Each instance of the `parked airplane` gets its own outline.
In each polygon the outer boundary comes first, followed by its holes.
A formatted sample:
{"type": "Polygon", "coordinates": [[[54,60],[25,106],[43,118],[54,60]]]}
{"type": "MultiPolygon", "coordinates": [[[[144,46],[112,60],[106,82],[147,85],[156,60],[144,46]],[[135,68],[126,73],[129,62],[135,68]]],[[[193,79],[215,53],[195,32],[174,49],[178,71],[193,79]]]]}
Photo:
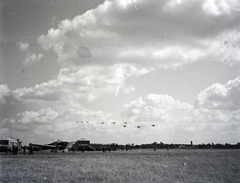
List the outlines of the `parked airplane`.
{"type": "Polygon", "coordinates": [[[55,142],[48,144],[43,145],[41,144],[36,144],[30,143],[29,146],[30,146],[34,149],[33,150],[37,151],[40,150],[47,150],[49,149],[56,152],[58,151],[56,150],[63,151],[67,148],[68,144],[68,142],[60,141],[55,141],[55,142]]]}

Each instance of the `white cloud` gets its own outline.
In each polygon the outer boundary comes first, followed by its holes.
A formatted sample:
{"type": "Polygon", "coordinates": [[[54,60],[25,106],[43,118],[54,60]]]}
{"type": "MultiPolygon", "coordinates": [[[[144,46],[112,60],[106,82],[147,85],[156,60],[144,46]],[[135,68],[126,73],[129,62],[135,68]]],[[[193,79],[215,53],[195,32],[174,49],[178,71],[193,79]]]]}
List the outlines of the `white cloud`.
{"type": "Polygon", "coordinates": [[[110,125],[111,115],[100,111],[93,111],[83,107],[81,104],[87,101],[93,101],[100,96],[107,93],[117,96],[120,93],[127,93],[134,90],[133,84],[135,79],[140,76],[149,72],[150,70],[137,66],[126,64],[114,64],[116,65],[103,67],[99,66],[86,66],[73,69],[74,68],[64,68],[60,70],[57,78],[30,88],[19,88],[12,91],[5,86],[2,87],[2,102],[9,94],[14,106],[14,102],[20,102],[19,106],[27,105],[29,107],[18,114],[10,115],[15,117],[6,118],[2,118],[1,128],[11,128],[16,133],[18,133],[29,139],[31,134],[35,134],[34,139],[40,139],[40,135],[44,136],[43,141],[48,139],[57,138],[58,135],[62,140],[64,138],[76,140],[76,133],[78,136],[80,130],[85,132],[81,133],[86,138],[96,132],[95,138],[96,137],[101,134],[107,134],[116,137],[114,127],[110,125]],[[98,123],[102,121],[108,121],[104,126],[109,125],[108,129],[104,128],[98,123]],[[34,107],[34,111],[29,111],[30,105],[39,106],[38,108],[34,107]],[[89,120],[89,123],[82,124],[80,120],[89,120]],[[50,107],[41,109],[41,106],[52,106],[50,107]]]}
{"type": "Polygon", "coordinates": [[[202,8],[203,6],[204,11],[209,14],[211,14],[217,16],[224,14],[228,14],[228,16],[231,12],[232,8],[236,5],[237,5],[238,2],[236,1],[227,1],[229,2],[222,0],[208,0],[204,2],[202,8]],[[234,6],[232,7],[229,6],[234,6]]]}
{"type": "Polygon", "coordinates": [[[6,97],[9,97],[11,95],[11,91],[8,87],[7,85],[0,85],[0,104],[2,105],[6,103],[6,97]]]}
{"type": "MultiPolygon", "coordinates": [[[[13,117],[1,119],[1,128],[7,128],[12,124],[16,131],[31,132],[40,138],[44,134],[45,138],[51,139],[51,134],[72,139],[72,134],[65,134],[64,130],[73,132],[74,135],[84,130],[84,135],[91,136],[96,139],[105,133],[110,137],[137,140],[143,139],[151,141],[153,139],[172,141],[177,137],[181,140],[191,139],[208,141],[214,138],[227,142],[223,139],[231,136],[231,141],[236,140],[238,136],[236,132],[239,128],[240,111],[239,90],[239,78],[224,84],[215,84],[200,92],[196,101],[196,107],[176,100],[172,97],[167,95],[150,94],[145,97],[140,97],[126,105],[122,115],[129,123],[127,128],[118,128],[106,123],[107,129],[100,125],[98,120],[111,121],[111,115],[98,111],[93,111],[83,107],[80,103],[94,101],[102,95],[109,94],[117,97],[121,93],[129,93],[135,90],[135,79],[152,71],[156,68],[175,68],[187,64],[204,60],[221,62],[231,66],[240,62],[239,4],[237,0],[204,1],[181,0],[171,0],[131,1],[116,0],[112,1],[106,1],[95,9],[89,11],[70,20],[66,19],[60,22],[56,28],[49,29],[46,35],[38,36],[38,42],[44,51],[54,50],[62,67],[55,79],[27,88],[19,88],[12,91],[5,85],[0,85],[0,103],[3,107],[8,101],[15,102],[40,104],[45,103],[45,108],[36,110],[21,112],[13,117]],[[79,126],[75,119],[91,119],[91,124],[84,123],[79,126]],[[136,125],[144,126],[141,131],[137,131],[136,125]],[[213,138],[212,131],[219,132],[213,138]],[[152,123],[156,124],[156,128],[151,128],[152,123]],[[117,130],[121,135],[116,134],[117,130]]],[[[24,65],[36,63],[44,57],[43,53],[28,53],[24,65]]],[[[18,42],[20,51],[28,51],[29,43],[18,42]]]]}
{"type": "Polygon", "coordinates": [[[198,111],[197,115],[195,116],[194,121],[198,123],[205,123],[204,128],[204,132],[209,132],[208,135],[212,132],[216,133],[216,137],[220,139],[231,139],[231,141],[237,141],[239,138],[240,122],[239,124],[240,114],[240,102],[239,98],[240,90],[240,78],[238,78],[231,80],[224,85],[222,84],[215,84],[200,92],[197,98],[196,103],[196,111],[198,111]]]}
{"type": "MultiPolygon", "coordinates": [[[[71,20],[64,20],[59,24],[57,29],[50,29],[47,35],[41,35],[38,39],[39,44],[46,50],[53,49],[58,56],[60,63],[75,64],[110,64],[122,62],[128,62],[142,64],[146,66],[150,63],[160,67],[174,67],[191,62],[209,59],[218,61],[221,57],[215,54],[211,54],[219,51],[219,38],[225,40],[227,38],[229,43],[233,44],[237,47],[233,47],[224,48],[222,55],[232,55],[234,52],[234,58],[238,58],[239,48],[236,43],[240,41],[234,36],[229,36],[233,31],[235,35],[239,35],[239,25],[238,23],[240,16],[234,7],[239,6],[238,0],[225,1],[227,0],[215,1],[190,1],[186,0],[182,1],[159,1],[155,0],[151,1],[117,1],[108,1],[94,9],[86,12],[85,14],[77,16],[71,20]],[[87,60],[79,58],[76,52],[80,46],[84,46],[91,51],[92,57],[87,60]]],[[[231,57],[219,60],[230,65],[240,61],[238,60],[232,60],[231,57]]]]}
{"type": "Polygon", "coordinates": [[[29,142],[36,142],[45,143],[52,140],[52,138],[59,138],[65,140],[75,140],[82,137],[87,134],[84,130],[98,133],[103,134],[105,130],[98,129],[100,122],[111,118],[110,114],[99,111],[92,111],[81,106],[78,102],[68,101],[63,101],[58,104],[52,108],[51,107],[39,110],[40,111],[26,111],[18,114],[13,117],[1,119],[0,129],[11,129],[15,134],[20,133],[21,135],[21,140],[28,139],[27,143],[33,134],[36,137],[29,142]],[[86,119],[90,121],[86,123],[86,119]]]}
{"type": "Polygon", "coordinates": [[[239,97],[240,93],[240,77],[228,82],[226,85],[219,84],[215,84],[204,90],[199,94],[196,103],[196,107],[199,108],[203,108],[213,110],[211,109],[226,110],[239,110],[240,108],[240,101],[239,97]]]}
{"type": "MultiPolygon", "coordinates": [[[[29,139],[30,134],[35,134],[35,139],[39,139],[43,136],[42,141],[46,142],[53,138],[57,138],[75,140],[82,137],[89,138],[93,141],[97,142],[101,136],[101,142],[108,142],[107,138],[113,140],[110,142],[132,142],[137,143],[152,142],[157,140],[165,142],[176,142],[183,143],[192,140],[196,143],[220,142],[221,143],[229,142],[236,143],[239,138],[239,134],[240,126],[239,122],[240,118],[240,101],[238,100],[240,84],[240,78],[237,78],[223,85],[215,84],[199,93],[195,106],[175,100],[173,97],[166,95],[150,94],[145,97],[141,97],[124,105],[124,110],[120,119],[112,119],[111,114],[105,113],[99,110],[97,111],[87,109],[81,105],[82,101],[75,97],[78,92],[77,87],[73,87],[76,83],[75,79],[78,75],[73,72],[70,75],[70,70],[66,69],[61,71],[60,80],[30,89],[21,90],[16,90],[12,92],[15,97],[27,101],[31,95],[36,97],[35,104],[37,101],[37,95],[43,94],[42,99],[47,99],[43,91],[53,91],[53,85],[57,91],[63,85],[58,85],[58,82],[67,84],[68,88],[72,88],[71,92],[66,92],[70,98],[65,95],[58,97],[53,106],[36,111],[26,111],[18,114],[10,118],[1,119],[1,128],[10,128],[19,133],[27,132],[22,136],[29,139]],[[128,122],[125,128],[123,127],[124,121],[128,122]],[[115,126],[111,121],[116,121],[115,126]],[[103,125],[102,121],[106,122],[103,125]],[[81,130],[81,135],[78,134],[81,130]]],[[[104,85],[106,90],[99,88],[98,81],[91,77],[86,77],[82,79],[99,93],[109,90],[108,85],[104,85]]],[[[108,84],[117,81],[107,79],[108,84]]],[[[129,75],[135,75],[135,72],[128,71],[129,75]]]]}
{"type": "Polygon", "coordinates": [[[240,41],[240,32],[238,31],[229,31],[219,36],[213,43],[211,48],[210,49],[210,53],[212,57],[217,59],[228,65],[232,66],[235,64],[240,62],[240,45],[239,47],[240,41]],[[217,52],[215,51],[218,50],[217,52]]]}
{"type": "Polygon", "coordinates": [[[44,55],[40,53],[40,54],[29,53],[27,56],[26,60],[24,61],[24,65],[27,65],[32,64],[39,61],[40,59],[44,57],[44,55]]]}
{"type": "Polygon", "coordinates": [[[164,123],[175,122],[183,117],[188,117],[188,114],[191,114],[193,110],[193,106],[190,105],[186,103],[180,103],[179,101],[175,101],[171,96],[165,95],[149,94],[145,99],[139,98],[135,101],[133,101],[128,104],[124,105],[125,109],[125,110],[122,114],[124,118],[131,120],[129,121],[138,122],[143,122],[160,123],[158,124],[164,123]]]}
{"type": "Polygon", "coordinates": [[[24,42],[21,42],[21,41],[16,44],[18,45],[20,50],[23,51],[27,51],[30,45],[28,43],[24,42]]]}
{"type": "Polygon", "coordinates": [[[171,96],[165,95],[150,94],[145,98],[140,98],[125,105],[124,104],[125,109],[122,114],[124,118],[129,120],[137,125],[141,125],[146,128],[150,124],[156,124],[157,128],[162,132],[158,135],[154,134],[155,137],[160,136],[157,138],[164,137],[169,137],[169,139],[174,140],[174,137],[186,141],[191,139],[198,143],[215,141],[223,143],[227,141],[234,142],[238,142],[239,138],[240,122],[239,124],[240,114],[240,102],[239,97],[240,93],[240,78],[237,78],[224,85],[219,84],[215,84],[202,91],[198,96],[195,107],[191,105],[174,100],[171,96]]]}
{"type": "Polygon", "coordinates": [[[151,71],[151,70],[126,64],[118,64],[106,67],[94,66],[87,66],[79,68],[74,70],[67,68],[61,69],[57,78],[46,83],[41,84],[31,88],[20,88],[13,91],[15,97],[24,100],[48,100],[52,101],[59,100],[66,100],[70,99],[75,100],[86,100],[91,101],[95,100],[98,96],[106,92],[114,94],[116,97],[120,92],[124,93],[128,93],[134,90],[132,83],[136,78],[151,71]]]}

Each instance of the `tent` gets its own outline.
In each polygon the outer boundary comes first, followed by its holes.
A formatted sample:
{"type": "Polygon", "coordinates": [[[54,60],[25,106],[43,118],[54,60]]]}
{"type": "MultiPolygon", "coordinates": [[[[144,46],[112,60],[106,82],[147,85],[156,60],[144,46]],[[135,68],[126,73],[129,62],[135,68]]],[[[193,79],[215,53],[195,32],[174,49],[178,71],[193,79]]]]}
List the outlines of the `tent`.
{"type": "Polygon", "coordinates": [[[18,150],[21,150],[22,148],[21,142],[22,144],[22,142],[17,139],[10,137],[2,137],[0,140],[0,145],[1,147],[5,147],[8,146],[11,151],[13,147],[13,145],[18,146],[18,150]]]}

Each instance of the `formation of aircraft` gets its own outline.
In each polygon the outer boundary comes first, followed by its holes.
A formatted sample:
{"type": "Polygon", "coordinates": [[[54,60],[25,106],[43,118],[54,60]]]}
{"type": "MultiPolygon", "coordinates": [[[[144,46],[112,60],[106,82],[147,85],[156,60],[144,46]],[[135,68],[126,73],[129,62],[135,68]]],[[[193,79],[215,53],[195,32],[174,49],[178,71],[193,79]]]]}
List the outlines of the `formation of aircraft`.
{"type": "MultiPolygon", "coordinates": [[[[69,144],[71,146],[68,142],[64,141],[61,141],[60,140],[47,144],[37,144],[31,143],[30,142],[29,147],[31,146],[34,151],[45,150],[49,150],[56,152],[57,152],[57,150],[64,152],[65,149],[69,148],[69,144]]],[[[129,126],[133,126],[130,123],[126,122],[122,122],[122,124],[120,124],[122,127],[127,128],[129,126]]],[[[139,125],[135,125],[137,126],[133,125],[138,129],[144,128],[145,125],[141,126],[139,125]]],[[[82,124],[87,124],[90,122],[86,121],[81,121],[82,124]]],[[[113,121],[112,124],[114,125],[119,124],[118,122],[113,121]]],[[[101,124],[103,125],[108,124],[102,121],[101,124]]],[[[156,124],[151,124],[152,127],[156,127],[156,124]]],[[[77,124],[80,121],[76,121],[77,124]]]]}
{"type": "MultiPolygon", "coordinates": [[[[38,144],[30,143],[29,146],[30,147],[35,151],[44,150],[49,150],[56,152],[57,152],[57,150],[64,152],[64,150],[68,148],[69,147],[69,143],[65,141],[61,141],[60,140],[47,144],[38,144]]],[[[125,128],[129,127],[128,126],[128,122],[123,122],[122,126],[125,128]]],[[[138,129],[139,129],[145,126],[141,126],[139,125],[135,127],[138,129]]],[[[88,121],[81,121],[81,123],[88,123],[88,121]]],[[[157,126],[155,124],[151,124],[152,128],[153,127],[157,126]]],[[[116,122],[112,122],[112,124],[116,125],[116,122]]],[[[102,125],[106,124],[104,123],[106,122],[101,122],[102,125]]],[[[76,121],[77,123],[79,122],[77,121],[76,121]]]]}
{"type": "MultiPolygon", "coordinates": [[[[123,124],[121,126],[125,128],[127,128],[129,126],[128,123],[129,122],[123,122],[123,124]]],[[[147,125],[140,126],[139,124],[138,126],[135,127],[139,129],[145,126],[147,125]]],[[[90,123],[88,121],[84,121],[86,122],[82,121],[80,122],[84,124],[85,123],[90,123]]],[[[151,124],[152,127],[156,127],[156,124],[151,124]]],[[[99,123],[103,125],[106,124],[108,124],[104,122],[99,123]]],[[[117,124],[115,121],[111,123],[114,125],[117,124]]],[[[78,121],[75,122],[78,123],[78,121]]]]}

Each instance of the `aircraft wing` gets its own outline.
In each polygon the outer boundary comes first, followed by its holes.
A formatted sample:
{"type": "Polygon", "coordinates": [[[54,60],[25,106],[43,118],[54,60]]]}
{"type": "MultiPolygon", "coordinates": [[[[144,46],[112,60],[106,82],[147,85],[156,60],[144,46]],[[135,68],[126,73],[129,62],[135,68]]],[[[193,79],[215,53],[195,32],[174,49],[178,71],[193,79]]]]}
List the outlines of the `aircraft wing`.
{"type": "Polygon", "coordinates": [[[59,141],[61,142],[59,142],[58,141],[48,144],[43,145],[41,144],[31,144],[31,145],[34,149],[41,150],[45,150],[49,149],[57,151],[58,150],[65,150],[67,148],[68,144],[68,142],[59,141]]]}
{"type": "Polygon", "coordinates": [[[64,141],[59,141],[61,142],[55,141],[57,142],[54,142],[47,145],[54,145],[58,148],[56,149],[62,150],[66,149],[68,145],[68,142],[64,141]]]}
{"type": "Polygon", "coordinates": [[[58,147],[54,145],[48,145],[36,144],[32,144],[30,145],[34,148],[37,148],[39,150],[44,150],[51,149],[55,149],[58,147]]]}

